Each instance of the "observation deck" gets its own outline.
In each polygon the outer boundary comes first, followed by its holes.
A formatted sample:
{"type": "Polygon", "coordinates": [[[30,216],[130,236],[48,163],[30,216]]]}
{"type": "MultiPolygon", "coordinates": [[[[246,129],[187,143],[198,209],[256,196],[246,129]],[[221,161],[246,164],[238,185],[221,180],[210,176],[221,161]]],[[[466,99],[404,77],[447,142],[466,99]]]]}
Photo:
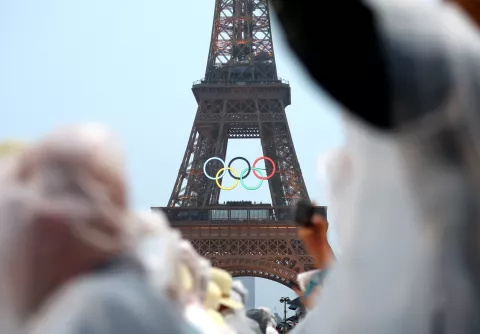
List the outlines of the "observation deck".
{"type": "Polygon", "coordinates": [[[195,81],[192,86],[192,91],[198,104],[202,101],[218,99],[220,100],[236,98],[236,100],[275,99],[280,99],[283,103],[284,107],[291,105],[291,89],[288,81],[280,78],[275,80],[263,81],[207,81],[203,79],[195,81]]]}
{"type": "MultiPolygon", "coordinates": [[[[162,211],[167,215],[172,227],[180,229],[185,237],[196,239],[208,239],[214,237],[245,238],[258,239],[271,235],[297,238],[296,233],[297,227],[294,221],[294,209],[291,207],[277,207],[267,204],[251,204],[239,202],[238,205],[226,204],[213,205],[203,208],[173,207],[153,207],[152,210],[157,211],[162,211]]],[[[315,206],[315,213],[326,217],[327,211],[326,206],[315,206]]]]}

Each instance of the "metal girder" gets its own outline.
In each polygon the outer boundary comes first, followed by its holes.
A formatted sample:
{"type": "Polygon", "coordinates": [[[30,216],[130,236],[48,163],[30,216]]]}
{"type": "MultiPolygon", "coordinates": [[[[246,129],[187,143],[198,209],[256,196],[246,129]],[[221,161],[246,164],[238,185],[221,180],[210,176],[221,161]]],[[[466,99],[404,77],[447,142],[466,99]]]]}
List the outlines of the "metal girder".
{"type": "Polygon", "coordinates": [[[278,80],[277,75],[271,31],[268,0],[216,0],[216,2],[210,47],[206,70],[205,81],[210,83],[219,82],[229,82],[274,81],[278,80]]]}
{"type": "MultiPolygon", "coordinates": [[[[314,261],[308,254],[302,242],[297,239],[297,227],[291,221],[288,216],[283,216],[281,210],[291,210],[288,208],[270,209],[280,211],[272,220],[267,221],[263,220],[245,221],[234,219],[216,222],[211,220],[199,210],[178,208],[162,208],[171,220],[172,227],[179,229],[184,237],[190,241],[198,253],[211,261],[214,266],[227,270],[234,276],[253,276],[266,278],[290,287],[295,280],[298,273],[314,269],[314,261]],[[203,220],[191,219],[192,215],[183,216],[185,220],[177,220],[182,217],[171,213],[187,213],[192,212],[194,216],[199,216],[207,219],[203,220]]],[[[221,209],[216,208],[208,210],[247,210],[246,208],[221,206],[221,209]]],[[[326,214],[325,207],[317,207],[317,213],[326,214]]]]}
{"type": "Polygon", "coordinates": [[[282,100],[284,107],[286,107],[291,104],[290,86],[285,80],[279,79],[279,82],[259,83],[247,83],[237,82],[218,84],[204,84],[194,83],[192,90],[197,102],[200,103],[204,101],[221,100],[250,100],[254,99],[273,100],[282,100]]]}
{"type": "Polygon", "coordinates": [[[194,247],[199,254],[211,260],[213,265],[229,271],[235,276],[250,275],[267,278],[273,280],[290,287],[292,283],[296,281],[296,276],[300,273],[314,267],[313,260],[307,253],[302,243],[294,238],[288,239],[270,238],[256,239],[234,238],[236,239],[221,238],[217,239],[190,239],[194,247]]]}
{"type": "MultiPolygon", "coordinates": [[[[257,98],[253,89],[251,99],[224,99],[204,100],[200,101],[187,148],[179,172],[174,190],[170,199],[169,206],[188,206],[199,207],[217,203],[219,196],[219,188],[210,180],[203,175],[203,165],[208,158],[216,156],[224,159],[229,138],[260,138],[264,155],[270,157],[275,161],[277,170],[273,177],[268,181],[273,205],[279,206],[286,205],[293,205],[300,199],[309,199],[291,136],[283,104],[281,99],[267,99],[257,98]]],[[[274,169],[267,162],[266,168],[269,175],[274,169]]],[[[211,165],[208,170],[215,175],[215,165],[211,165]]]]}
{"type": "MultiPolygon", "coordinates": [[[[272,200],[272,204],[280,206],[293,206],[297,203],[299,199],[310,199],[305,185],[300,167],[293,144],[289,128],[287,122],[273,122],[271,123],[262,123],[260,126],[260,135],[263,151],[265,156],[274,157],[277,165],[277,172],[272,178],[269,183],[272,200]]],[[[266,166],[267,174],[271,173],[272,168],[268,163],[266,166]]]]}
{"type": "MultiPolygon", "coordinates": [[[[211,260],[213,264],[231,272],[233,276],[247,275],[268,278],[290,287],[298,272],[313,269],[313,261],[297,237],[297,232],[291,212],[297,200],[309,198],[291,136],[285,111],[291,100],[289,84],[277,76],[267,0],[216,0],[213,28],[205,78],[193,84],[192,90],[198,105],[195,119],[172,193],[167,207],[163,208],[173,226],[181,230],[185,238],[189,239],[200,254],[211,260]],[[230,138],[260,138],[263,154],[275,162],[276,172],[268,181],[272,203],[269,207],[255,206],[246,207],[219,205],[220,188],[203,174],[204,161],[214,156],[225,159],[228,142],[230,138]],[[234,216],[240,211],[245,214],[246,219],[234,216]],[[256,215],[262,211],[262,218],[256,215]]],[[[208,175],[215,175],[219,168],[219,164],[211,163],[207,167],[208,175]]],[[[273,172],[273,166],[265,162],[267,175],[273,172]]],[[[326,215],[326,207],[316,207],[320,214],[326,215]]]]}
{"type": "Polygon", "coordinates": [[[235,258],[229,258],[215,259],[211,260],[213,265],[228,271],[233,277],[246,276],[250,276],[270,279],[291,288],[291,284],[296,281],[297,271],[292,270],[280,262],[279,265],[275,260],[269,259],[257,259],[249,257],[245,257],[241,259],[235,258]]]}
{"type": "MultiPolygon", "coordinates": [[[[173,227],[179,229],[184,237],[191,241],[198,253],[212,261],[218,266],[237,274],[246,270],[264,277],[272,279],[288,286],[292,283],[292,275],[315,268],[313,260],[308,254],[302,242],[297,239],[297,227],[293,222],[293,213],[291,207],[275,207],[263,204],[251,206],[237,206],[215,205],[209,208],[152,208],[165,212],[173,227]],[[259,211],[263,214],[258,215],[259,211]]],[[[315,213],[327,217],[326,207],[316,206],[315,213]]]]}

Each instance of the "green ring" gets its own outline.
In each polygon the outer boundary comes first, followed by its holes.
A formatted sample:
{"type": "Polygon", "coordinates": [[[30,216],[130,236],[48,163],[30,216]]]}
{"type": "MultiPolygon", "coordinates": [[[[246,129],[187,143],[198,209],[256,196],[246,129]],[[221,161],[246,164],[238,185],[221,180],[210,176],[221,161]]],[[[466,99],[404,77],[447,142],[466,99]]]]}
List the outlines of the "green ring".
{"type": "MultiPolygon", "coordinates": [[[[263,183],[263,179],[260,179],[260,180],[259,184],[255,187],[249,187],[244,184],[243,179],[244,175],[249,171],[249,168],[245,168],[240,175],[240,182],[244,189],[249,190],[256,190],[260,188],[261,187],[263,183]]],[[[257,171],[263,178],[263,172],[261,169],[257,168],[250,168],[253,170],[257,171]]]]}

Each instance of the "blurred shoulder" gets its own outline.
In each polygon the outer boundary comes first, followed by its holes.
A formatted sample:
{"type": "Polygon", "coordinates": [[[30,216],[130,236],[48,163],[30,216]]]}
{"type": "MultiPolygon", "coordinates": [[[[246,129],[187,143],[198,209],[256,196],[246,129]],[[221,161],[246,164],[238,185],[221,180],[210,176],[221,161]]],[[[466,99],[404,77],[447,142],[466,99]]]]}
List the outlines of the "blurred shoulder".
{"type": "Polygon", "coordinates": [[[66,286],[53,297],[37,320],[35,334],[49,333],[75,334],[106,333],[148,333],[152,332],[163,333],[160,329],[165,329],[165,333],[183,333],[183,322],[174,311],[174,306],[160,293],[151,289],[143,275],[139,271],[115,268],[85,276],[74,281],[66,286]]]}

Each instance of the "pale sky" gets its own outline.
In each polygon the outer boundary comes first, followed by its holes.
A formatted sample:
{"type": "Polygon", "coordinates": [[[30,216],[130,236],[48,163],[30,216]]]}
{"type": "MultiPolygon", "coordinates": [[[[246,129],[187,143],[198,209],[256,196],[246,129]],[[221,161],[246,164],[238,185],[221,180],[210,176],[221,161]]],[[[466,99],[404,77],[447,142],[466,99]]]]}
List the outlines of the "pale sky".
{"type": "MultiPolygon", "coordinates": [[[[82,122],[102,122],[115,131],[124,144],[128,160],[129,175],[132,187],[132,204],[139,209],[166,205],[173,187],[196,111],[196,103],[191,92],[192,82],[204,76],[212,25],[214,0],[155,1],[97,0],[70,1],[60,0],[0,0],[0,139],[11,138],[32,140],[61,125],[82,122]]],[[[287,114],[297,153],[311,198],[322,204],[327,204],[324,190],[317,176],[317,160],[319,156],[340,145],[343,139],[339,115],[334,105],[320,90],[315,87],[286,47],[277,25],[273,23],[273,35],[279,76],[289,81],[292,88],[292,106],[287,108],[287,114]]],[[[291,292],[278,284],[257,279],[257,306],[279,307],[278,298],[291,292]]],[[[240,155],[247,157],[251,162],[262,154],[258,141],[237,140],[229,145],[227,159],[240,155]]],[[[257,192],[247,192],[239,188],[221,194],[221,200],[251,200],[269,202],[268,186],[264,184],[257,192]]]]}

